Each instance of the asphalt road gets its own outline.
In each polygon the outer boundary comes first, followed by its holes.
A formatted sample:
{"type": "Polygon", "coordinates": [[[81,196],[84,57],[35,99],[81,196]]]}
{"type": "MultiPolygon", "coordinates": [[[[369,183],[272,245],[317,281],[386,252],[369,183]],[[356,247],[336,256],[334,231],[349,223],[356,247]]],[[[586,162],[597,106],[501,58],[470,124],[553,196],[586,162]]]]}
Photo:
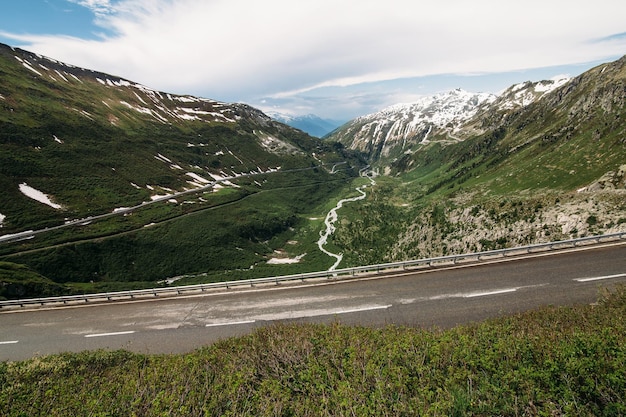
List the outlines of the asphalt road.
{"type": "Polygon", "coordinates": [[[272,286],[243,290],[228,290],[183,297],[117,302],[105,304],[72,306],[27,311],[21,310],[0,312],[0,360],[22,360],[35,356],[70,351],[121,348],[144,353],[183,353],[227,337],[246,334],[258,327],[279,321],[312,322],[338,322],[379,327],[388,324],[426,327],[447,327],[518,312],[546,305],[567,305],[596,302],[600,288],[610,288],[619,283],[626,284],[626,244],[589,248],[581,248],[563,253],[549,253],[513,259],[504,259],[472,266],[460,265],[428,271],[407,271],[393,275],[345,280],[322,280],[313,284],[272,286]]]}

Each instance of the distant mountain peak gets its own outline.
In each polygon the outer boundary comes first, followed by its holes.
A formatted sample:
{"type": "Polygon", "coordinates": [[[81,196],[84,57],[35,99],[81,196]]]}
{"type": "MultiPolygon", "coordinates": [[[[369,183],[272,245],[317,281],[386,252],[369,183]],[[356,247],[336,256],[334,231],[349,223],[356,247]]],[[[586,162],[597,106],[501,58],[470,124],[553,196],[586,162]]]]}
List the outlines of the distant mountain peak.
{"type": "Polygon", "coordinates": [[[367,153],[373,158],[397,156],[406,152],[410,152],[414,144],[428,141],[431,136],[437,134],[445,134],[450,140],[457,141],[456,133],[460,126],[475,115],[483,103],[490,103],[496,100],[497,96],[487,93],[470,93],[459,88],[457,89],[423,97],[415,102],[392,105],[378,112],[362,116],[345,125],[332,134],[331,139],[346,143],[351,148],[367,153]]]}
{"type": "Polygon", "coordinates": [[[410,153],[416,145],[426,143],[435,138],[439,141],[456,142],[483,131],[485,126],[476,119],[481,118],[487,120],[490,116],[497,122],[509,111],[527,106],[570,81],[568,76],[559,76],[552,79],[534,82],[528,81],[516,84],[504,90],[497,95],[488,93],[472,93],[459,88],[420,98],[414,102],[397,104],[385,108],[378,112],[358,117],[333,133],[331,138],[341,142],[351,149],[356,149],[369,154],[372,160],[397,157],[404,153],[410,153]]]}
{"type": "Polygon", "coordinates": [[[269,111],[265,113],[273,119],[303,131],[313,136],[321,138],[331,132],[344,123],[343,121],[324,119],[314,114],[296,115],[274,111],[269,111]]]}

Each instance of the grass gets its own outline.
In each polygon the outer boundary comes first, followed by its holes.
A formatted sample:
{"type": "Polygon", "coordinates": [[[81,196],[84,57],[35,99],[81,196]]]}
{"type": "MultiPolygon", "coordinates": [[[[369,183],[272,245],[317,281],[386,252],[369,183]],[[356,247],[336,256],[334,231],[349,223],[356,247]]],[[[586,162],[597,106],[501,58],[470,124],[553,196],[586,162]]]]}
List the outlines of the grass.
{"type": "Polygon", "coordinates": [[[78,226],[49,233],[39,238],[5,246],[4,250],[13,250],[13,254],[5,252],[3,260],[28,266],[53,281],[66,284],[67,291],[89,292],[109,288],[123,289],[126,281],[128,289],[143,286],[153,287],[160,280],[184,275],[189,277],[179,282],[184,284],[241,279],[314,271],[327,268],[328,259],[316,253],[315,243],[320,232],[314,229],[318,222],[309,221],[312,212],[321,214],[331,198],[341,193],[350,178],[318,172],[304,171],[286,174],[273,174],[256,180],[262,182],[262,186],[243,183],[240,189],[226,189],[202,197],[202,201],[191,195],[185,198],[195,204],[186,204],[182,199],[176,204],[160,203],[143,208],[129,216],[117,216],[85,226],[78,226]],[[275,250],[285,248],[307,254],[301,263],[292,265],[266,265],[267,256],[275,250]],[[292,247],[286,243],[294,240],[299,243],[292,247]]]}
{"type": "Polygon", "coordinates": [[[184,355],[148,355],[117,351],[100,351],[53,355],[20,362],[0,362],[0,414],[7,416],[45,415],[50,416],[83,415],[112,416],[208,416],[219,415],[282,416],[355,415],[382,416],[548,415],[557,416],[617,416],[626,414],[626,320],[626,289],[619,287],[613,293],[603,293],[597,304],[568,307],[551,307],[447,330],[389,326],[379,329],[341,325],[281,324],[261,328],[247,336],[228,339],[184,355]]]}

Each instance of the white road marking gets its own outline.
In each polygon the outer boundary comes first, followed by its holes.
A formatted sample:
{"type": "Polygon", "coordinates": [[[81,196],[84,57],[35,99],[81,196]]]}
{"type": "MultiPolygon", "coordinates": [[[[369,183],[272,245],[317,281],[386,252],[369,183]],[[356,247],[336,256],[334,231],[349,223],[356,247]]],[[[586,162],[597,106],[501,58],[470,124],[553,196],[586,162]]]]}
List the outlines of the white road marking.
{"type": "Polygon", "coordinates": [[[250,324],[255,322],[255,320],[242,320],[244,321],[228,322],[218,323],[214,323],[206,324],[205,327],[211,327],[228,326],[235,325],[250,324]]]}
{"type": "Polygon", "coordinates": [[[518,288],[510,288],[508,289],[501,289],[483,292],[478,292],[465,294],[464,293],[463,298],[469,298],[485,296],[500,294],[509,293],[517,291],[518,288]]]}
{"type": "Polygon", "coordinates": [[[204,325],[207,327],[211,327],[235,325],[253,323],[259,320],[266,321],[271,321],[306,318],[324,316],[328,316],[361,312],[387,309],[393,306],[391,305],[385,305],[381,306],[366,306],[343,310],[334,310],[318,309],[299,311],[288,311],[277,313],[272,313],[257,315],[254,319],[231,322],[212,323],[204,325]]]}
{"type": "Polygon", "coordinates": [[[537,284],[533,285],[509,288],[488,290],[484,291],[477,291],[465,293],[445,294],[437,295],[425,298],[411,299],[403,300],[402,303],[405,304],[410,304],[417,301],[430,301],[446,299],[453,298],[470,298],[494,295],[510,293],[515,292],[518,290],[522,289],[540,287],[547,285],[548,284],[537,284]]]}
{"type": "Polygon", "coordinates": [[[359,312],[379,310],[390,308],[393,305],[386,305],[382,306],[378,305],[369,305],[348,309],[331,309],[323,308],[294,311],[286,311],[278,313],[270,313],[258,316],[255,318],[262,320],[271,321],[291,319],[298,319],[325,316],[330,316],[342,314],[347,314],[359,312]]]}
{"type": "Polygon", "coordinates": [[[16,344],[20,341],[14,340],[16,341],[0,341],[0,345],[16,344]]]}
{"type": "MultiPolygon", "coordinates": [[[[500,294],[515,292],[519,288],[509,288],[507,289],[500,289],[487,291],[466,293],[446,294],[437,295],[426,298],[430,301],[446,299],[453,298],[469,298],[500,294]]],[[[412,301],[418,301],[417,299],[412,301]]]]}
{"type": "Polygon", "coordinates": [[[585,282],[610,279],[626,277],[626,273],[622,273],[622,274],[609,275],[605,276],[595,277],[580,278],[574,279],[574,281],[581,282],[585,282]]]}
{"type": "Polygon", "coordinates": [[[84,336],[85,338],[102,337],[115,336],[122,335],[126,335],[135,333],[135,331],[124,331],[120,332],[103,333],[97,334],[89,334],[84,336]]]}
{"type": "Polygon", "coordinates": [[[347,314],[351,313],[368,311],[379,310],[387,309],[393,306],[391,305],[384,305],[386,306],[381,306],[367,307],[344,310],[332,313],[333,314],[347,314]]]}

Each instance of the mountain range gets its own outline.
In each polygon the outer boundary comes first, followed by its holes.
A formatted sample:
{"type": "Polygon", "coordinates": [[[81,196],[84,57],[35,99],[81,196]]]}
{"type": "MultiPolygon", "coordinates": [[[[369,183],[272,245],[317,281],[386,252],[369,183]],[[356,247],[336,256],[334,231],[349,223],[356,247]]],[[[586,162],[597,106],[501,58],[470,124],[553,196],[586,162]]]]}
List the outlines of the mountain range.
{"type": "Polygon", "coordinates": [[[48,214],[58,212],[58,207],[45,208],[45,219],[25,221],[23,211],[37,212],[43,207],[20,191],[18,184],[25,183],[53,196],[58,205],[64,207],[63,216],[80,216],[114,208],[116,204],[133,205],[167,194],[201,187],[212,181],[324,163],[344,158],[335,154],[325,161],[326,154],[333,154],[332,148],[297,130],[276,122],[260,111],[244,104],[230,104],[208,99],[163,93],[121,78],[72,66],[22,50],[1,46],[0,139],[3,149],[0,159],[0,175],[5,195],[13,202],[0,208],[5,230],[37,226],[39,221],[51,220],[48,214]],[[73,197],[81,192],[80,203],[73,197]],[[90,178],[98,181],[96,188],[90,178]]]}
{"type": "Polygon", "coordinates": [[[389,160],[414,151],[415,147],[427,143],[433,138],[446,141],[457,142],[485,131],[472,120],[482,120],[487,113],[494,111],[513,111],[527,106],[567,82],[567,77],[537,82],[527,82],[514,85],[497,95],[488,93],[473,93],[458,89],[422,98],[417,102],[393,105],[378,112],[359,117],[343,125],[327,136],[329,140],[338,141],[350,148],[366,153],[372,161],[382,159],[389,160]]]}
{"type": "Polygon", "coordinates": [[[626,229],[626,57],[597,67],[575,78],[519,83],[496,95],[454,90],[382,110],[346,123],[320,139],[277,120],[284,116],[268,115],[248,105],[161,92],[116,76],[69,65],[26,51],[0,44],[0,297],[47,295],[250,278],[328,269],[336,261],[320,251],[317,245],[327,212],[345,196],[361,196],[367,183],[367,198],[346,205],[326,244],[334,251],[345,254],[339,267],[514,246],[626,229]],[[369,179],[358,177],[366,166],[370,166],[369,179]],[[270,262],[278,256],[299,262],[270,262]]]}

